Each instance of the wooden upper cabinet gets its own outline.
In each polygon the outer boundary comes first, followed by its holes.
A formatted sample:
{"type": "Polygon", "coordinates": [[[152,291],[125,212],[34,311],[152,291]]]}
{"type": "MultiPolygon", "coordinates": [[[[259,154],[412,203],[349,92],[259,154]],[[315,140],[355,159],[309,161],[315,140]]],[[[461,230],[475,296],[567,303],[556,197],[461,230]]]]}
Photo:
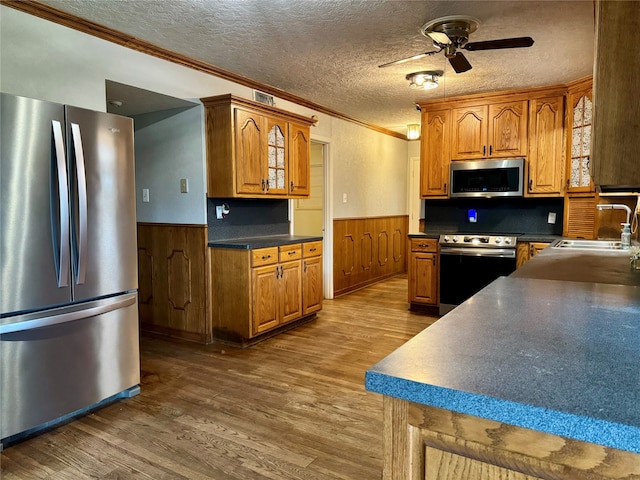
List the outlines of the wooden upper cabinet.
{"type": "Polygon", "coordinates": [[[502,103],[489,105],[488,148],[488,157],[518,157],[526,155],[527,149],[527,126],[528,102],[526,101],[502,103]]]}
{"type": "Polygon", "coordinates": [[[528,101],[509,102],[453,108],[453,128],[451,146],[451,160],[459,160],[514,157],[526,155],[527,143],[527,123],[528,101]]]}
{"type": "Polygon", "coordinates": [[[312,119],[256,102],[229,95],[201,98],[206,111],[207,176],[207,197],[239,197],[254,198],[266,196],[285,198],[302,198],[309,197],[310,127],[313,123],[312,119]]]}
{"type": "Polygon", "coordinates": [[[578,193],[595,192],[595,186],[590,173],[591,142],[593,127],[592,78],[590,77],[569,86],[567,97],[566,118],[566,185],[567,193],[578,193]]]}
{"type": "Polygon", "coordinates": [[[309,196],[310,192],[310,130],[309,126],[290,123],[289,126],[289,194],[292,196],[309,196]]]}
{"type": "Polygon", "coordinates": [[[457,108],[453,109],[453,127],[451,145],[451,160],[484,158],[487,154],[487,106],[482,106],[457,108]]]}
{"type": "Polygon", "coordinates": [[[450,123],[451,113],[449,109],[434,111],[422,111],[422,133],[420,167],[421,174],[420,181],[420,193],[422,198],[448,196],[448,190],[450,154],[449,150],[450,142],[450,123]]]}
{"type": "Polygon", "coordinates": [[[529,153],[527,157],[528,164],[527,173],[527,195],[561,196],[563,192],[563,179],[564,165],[562,152],[564,131],[563,127],[564,113],[564,96],[555,96],[554,97],[535,99],[530,100],[529,141],[529,153]]]}
{"type": "Polygon", "coordinates": [[[265,166],[266,192],[270,194],[286,195],[289,189],[288,180],[288,161],[289,147],[287,143],[288,133],[288,126],[285,120],[267,117],[266,121],[267,141],[267,152],[266,157],[267,161],[265,166]]]}
{"type": "Polygon", "coordinates": [[[234,121],[235,127],[235,156],[237,160],[236,171],[236,191],[241,194],[248,194],[263,193],[265,185],[264,159],[266,148],[264,142],[265,118],[252,112],[236,108],[234,121]]]}

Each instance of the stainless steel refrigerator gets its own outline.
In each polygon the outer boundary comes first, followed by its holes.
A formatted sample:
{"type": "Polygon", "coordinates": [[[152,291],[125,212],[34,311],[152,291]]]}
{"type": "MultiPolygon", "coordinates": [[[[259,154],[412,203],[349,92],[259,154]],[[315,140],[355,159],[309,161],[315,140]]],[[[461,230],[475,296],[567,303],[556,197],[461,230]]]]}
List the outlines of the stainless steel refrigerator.
{"type": "Polygon", "coordinates": [[[4,94],[0,97],[0,270],[0,439],[6,443],[115,398],[137,394],[140,378],[137,291],[137,262],[133,141],[133,126],[130,118],[4,94]]]}

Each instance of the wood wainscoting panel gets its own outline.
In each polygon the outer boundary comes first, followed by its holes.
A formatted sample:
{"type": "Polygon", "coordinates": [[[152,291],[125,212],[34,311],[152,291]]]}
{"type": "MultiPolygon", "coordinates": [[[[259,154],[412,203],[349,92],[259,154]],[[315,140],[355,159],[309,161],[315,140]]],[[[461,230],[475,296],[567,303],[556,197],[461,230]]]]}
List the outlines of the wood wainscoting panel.
{"type": "Polygon", "coordinates": [[[160,224],[138,223],[139,311],[141,328],[146,331],[209,344],[212,340],[210,315],[207,307],[208,269],[207,225],[160,224]]]}
{"type": "Polygon", "coordinates": [[[334,220],[334,296],[338,296],[377,282],[383,279],[406,272],[407,268],[407,248],[408,216],[404,215],[395,216],[340,219],[334,220]]]}

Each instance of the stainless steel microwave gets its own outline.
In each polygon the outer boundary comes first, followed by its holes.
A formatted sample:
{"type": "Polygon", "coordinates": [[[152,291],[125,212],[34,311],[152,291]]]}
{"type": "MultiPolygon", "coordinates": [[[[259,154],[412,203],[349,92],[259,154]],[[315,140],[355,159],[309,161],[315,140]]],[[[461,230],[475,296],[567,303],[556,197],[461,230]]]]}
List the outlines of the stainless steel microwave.
{"type": "Polygon", "coordinates": [[[513,158],[511,159],[468,161],[453,161],[450,165],[450,197],[522,197],[524,181],[524,158],[513,158]]]}

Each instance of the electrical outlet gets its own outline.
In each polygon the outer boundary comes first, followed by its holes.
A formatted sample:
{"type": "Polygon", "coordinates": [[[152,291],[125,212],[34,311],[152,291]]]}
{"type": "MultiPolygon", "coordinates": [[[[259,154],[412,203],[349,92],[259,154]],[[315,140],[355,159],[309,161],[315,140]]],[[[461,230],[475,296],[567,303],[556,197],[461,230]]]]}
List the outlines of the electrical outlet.
{"type": "Polygon", "coordinates": [[[556,222],[556,213],[554,212],[549,212],[548,215],[548,221],[547,219],[548,224],[555,224],[556,222]]]}
{"type": "Polygon", "coordinates": [[[147,188],[143,188],[142,191],[142,200],[144,203],[148,203],[150,200],[150,196],[149,189],[147,188]]]}
{"type": "Polygon", "coordinates": [[[219,219],[223,219],[223,206],[221,205],[217,206],[216,207],[216,218],[219,219]]]}
{"type": "Polygon", "coordinates": [[[347,203],[347,193],[343,193],[343,203],[347,203]]]}

